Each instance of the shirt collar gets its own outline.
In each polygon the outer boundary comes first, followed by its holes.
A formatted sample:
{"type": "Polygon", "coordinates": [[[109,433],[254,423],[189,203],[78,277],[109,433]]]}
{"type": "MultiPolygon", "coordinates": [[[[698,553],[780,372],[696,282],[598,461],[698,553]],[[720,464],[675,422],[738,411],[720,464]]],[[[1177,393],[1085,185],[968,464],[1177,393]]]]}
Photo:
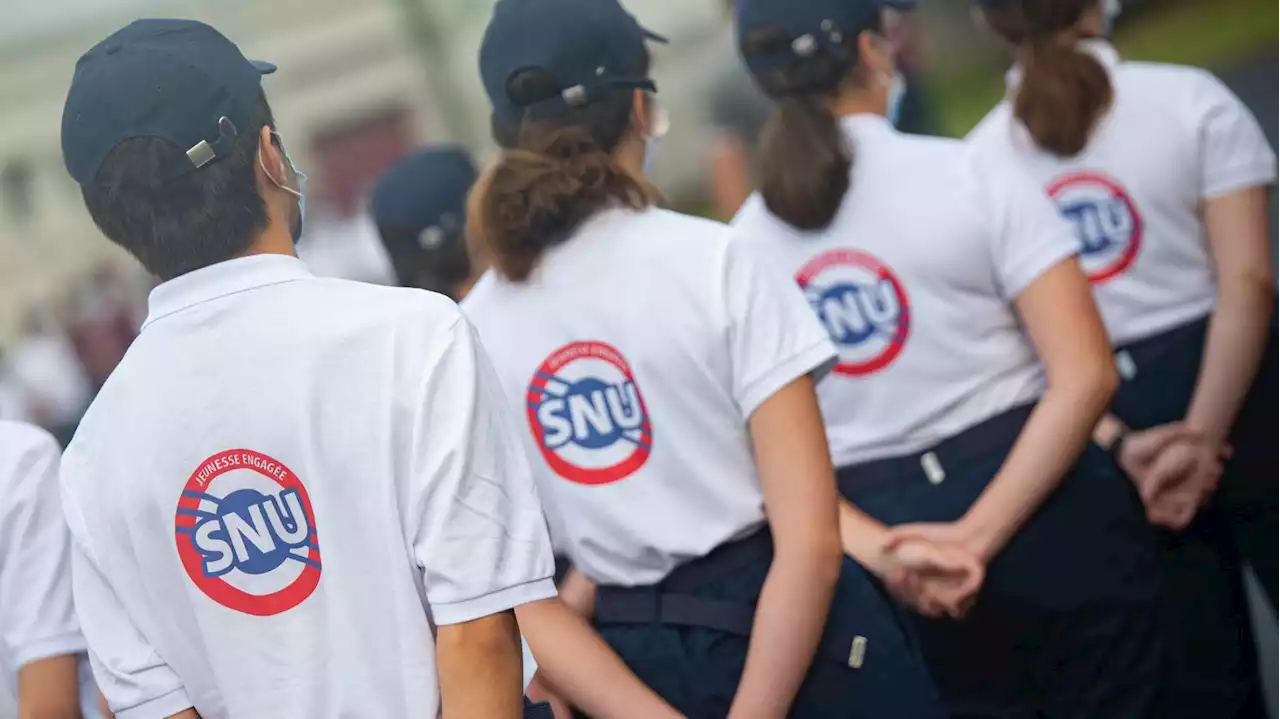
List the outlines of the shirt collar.
{"type": "MultiPolygon", "coordinates": [[[[1097,59],[1110,74],[1121,62],[1121,56],[1113,45],[1107,40],[1099,38],[1089,38],[1080,40],[1076,45],[1079,50],[1097,59]]],[[[1006,73],[1006,82],[1009,89],[1015,88],[1020,83],[1022,71],[1020,67],[1016,65],[1006,73]]]]}
{"type": "Polygon", "coordinates": [[[839,118],[840,124],[847,134],[856,136],[870,132],[885,131],[893,132],[895,129],[886,116],[873,113],[856,113],[839,118]]]}
{"type": "Polygon", "coordinates": [[[159,285],[151,291],[148,301],[148,315],[143,328],[163,317],[218,298],[265,286],[314,277],[301,260],[292,256],[276,254],[258,254],[222,262],[187,273],[159,285]]]}

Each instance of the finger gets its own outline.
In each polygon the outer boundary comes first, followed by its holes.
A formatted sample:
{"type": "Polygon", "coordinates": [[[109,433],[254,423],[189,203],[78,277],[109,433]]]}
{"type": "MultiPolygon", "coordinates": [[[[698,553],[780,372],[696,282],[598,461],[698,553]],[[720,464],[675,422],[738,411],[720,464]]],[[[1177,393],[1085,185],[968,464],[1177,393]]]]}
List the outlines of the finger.
{"type": "Polygon", "coordinates": [[[920,524],[908,524],[889,528],[885,537],[882,542],[882,549],[886,551],[892,551],[910,542],[917,541],[932,544],[937,543],[938,530],[935,526],[920,524]]]}

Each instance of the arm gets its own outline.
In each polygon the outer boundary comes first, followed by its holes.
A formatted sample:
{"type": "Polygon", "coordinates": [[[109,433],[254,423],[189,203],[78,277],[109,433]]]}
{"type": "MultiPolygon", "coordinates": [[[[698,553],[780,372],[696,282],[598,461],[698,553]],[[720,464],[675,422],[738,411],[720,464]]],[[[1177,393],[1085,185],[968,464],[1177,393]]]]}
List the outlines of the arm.
{"type": "Polygon", "coordinates": [[[522,650],[515,614],[509,610],[465,622],[439,627],[436,642],[443,719],[517,719],[523,712],[522,650]]]}
{"type": "Polygon", "coordinates": [[[22,719],[80,719],[78,689],[77,658],[73,655],[62,655],[34,661],[23,666],[18,673],[18,716],[22,719]]]}
{"type": "Polygon", "coordinates": [[[759,597],[745,668],[729,717],[784,717],[812,661],[825,623],[842,563],[837,514],[838,499],[825,435],[812,380],[806,375],[773,394],[750,416],[749,426],[775,547],[774,559],[759,597]]]}
{"type": "Polygon", "coordinates": [[[5,456],[15,459],[0,466],[0,578],[0,653],[17,668],[19,717],[79,717],[77,658],[86,649],[73,610],[67,534],[58,487],[59,446],[50,435],[31,426],[0,425],[0,443],[6,446],[5,456]]]}
{"type": "Polygon", "coordinates": [[[1206,440],[1215,447],[1224,443],[1257,372],[1267,339],[1275,291],[1268,236],[1268,211],[1265,187],[1252,187],[1207,200],[1203,210],[1217,277],[1218,299],[1210,320],[1204,355],[1197,383],[1186,419],[1188,426],[1203,433],[1206,440]]]}
{"type": "Polygon", "coordinates": [[[597,719],[659,719],[680,717],[678,713],[635,677],[622,661],[585,620],[558,598],[524,604],[516,610],[521,629],[539,663],[539,675],[565,700],[597,719]]]}
{"type": "Polygon", "coordinates": [[[589,620],[594,616],[594,607],[596,587],[592,582],[574,568],[570,566],[559,588],[561,600],[583,618],[589,620]]]}
{"type": "Polygon", "coordinates": [[[407,392],[410,416],[403,418],[409,454],[404,524],[414,559],[422,572],[425,592],[437,630],[437,659],[445,717],[519,717],[523,710],[522,650],[513,608],[555,596],[553,556],[545,520],[524,451],[496,375],[470,324],[453,310],[455,316],[443,327],[436,307],[431,318],[419,318],[405,329],[405,382],[418,385],[407,392]],[[435,332],[422,331],[434,324],[435,332]]]}
{"type": "Polygon", "coordinates": [[[988,560],[996,554],[1055,488],[1083,450],[1119,383],[1106,334],[1088,283],[1075,258],[1067,258],[1039,276],[1015,298],[1015,307],[1044,366],[1048,386],[998,474],[961,520],[974,552],[988,560]]]}

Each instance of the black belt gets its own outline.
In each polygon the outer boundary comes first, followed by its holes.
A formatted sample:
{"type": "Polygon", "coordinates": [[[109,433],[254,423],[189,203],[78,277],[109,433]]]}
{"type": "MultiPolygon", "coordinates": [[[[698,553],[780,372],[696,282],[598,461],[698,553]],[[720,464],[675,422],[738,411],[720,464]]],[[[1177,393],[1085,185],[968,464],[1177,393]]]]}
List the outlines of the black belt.
{"type": "Polygon", "coordinates": [[[871,461],[839,468],[836,478],[842,495],[848,497],[859,491],[869,489],[906,478],[923,477],[936,483],[942,480],[931,476],[931,473],[946,472],[950,468],[961,467],[992,452],[1010,447],[1016,440],[1035,406],[1031,403],[1006,411],[941,442],[928,450],[908,455],[871,461]]]}
{"type": "Polygon", "coordinates": [[[555,719],[551,705],[548,703],[539,703],[535,704],[525,697],[523,715],[524,719],[555,719]]]}
{"type": "Polygon", "coordinates": [[[1201,348],[1206,338],[1208,323],[1207,317],[1163,332],[1157,335],[1124,344],[1117,347],[1114,353],[1118,356],[1125,354],[1133,364],[1140,368],[1156,362],[1165,356],[1189,346],[1201,348]]]}
{"type": "MultiPolygon", "coordinates": [[[[749,564],[772,561],[773,549],[771,533],[765,528],[744,539],[722,545],[706,556],[682,565],[659,584],[641,587],[597,587],[594,621],[599,625],[616,624],[627,625],[652,624],[708,629],[743,637],[751,637],[755,614],[755,606],[733,601],[703,598],[692,594],[696,588],[749,564]]],[[[824,632],[817,656],[844,665],[854,664],[854,635],[829,636],[824,632]]]]}

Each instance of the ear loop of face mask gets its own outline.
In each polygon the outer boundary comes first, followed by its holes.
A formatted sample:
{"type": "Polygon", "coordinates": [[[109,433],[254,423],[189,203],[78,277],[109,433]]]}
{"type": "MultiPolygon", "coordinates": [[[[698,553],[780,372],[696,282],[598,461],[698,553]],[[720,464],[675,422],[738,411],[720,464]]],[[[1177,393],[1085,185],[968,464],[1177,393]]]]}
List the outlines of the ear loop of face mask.
{"type": "Polygon", "coordinates": [[[646,93],[646,112],[649,126],[645,135],[645,152],[642,173],[648,175],[657,156],[662,138],[668,133],[670,126],[669,115],[654,93],[646,93]]]}
{"type": "Polygon", "coordinates": [[[886,115],[892,125],[897,126],[900,119],[902,102],[907,92],[907,83],[905,77],[897,66],[898,62],[896,48],[891,40],[881,35],[881,40],[886,48],[887,52],[894,62],[894,70],[887,82],[886,115]]]}
{"type": "MultiPolygon", "coordinates": [[[[292,160],[284,146],[283,138],[278,131],[270,130],[271,136],[275,139],[277,147],[283,156],[286,163],[296,179],[298,185],[298,189],[290,188],[285,184],[275,179],[267,169],[263,161],[261,150],[258,154],[259,164],[269,179],[281,189],[293,195],[298,199],[299,209],[299,228],[298,233],[300,237],[306,218],[306,205],[307,199],[306,194],[307,174],[299,170],[292,160]]],[[[294,240],[296,243],[299,238],[295,236],[294,240]]]]}

